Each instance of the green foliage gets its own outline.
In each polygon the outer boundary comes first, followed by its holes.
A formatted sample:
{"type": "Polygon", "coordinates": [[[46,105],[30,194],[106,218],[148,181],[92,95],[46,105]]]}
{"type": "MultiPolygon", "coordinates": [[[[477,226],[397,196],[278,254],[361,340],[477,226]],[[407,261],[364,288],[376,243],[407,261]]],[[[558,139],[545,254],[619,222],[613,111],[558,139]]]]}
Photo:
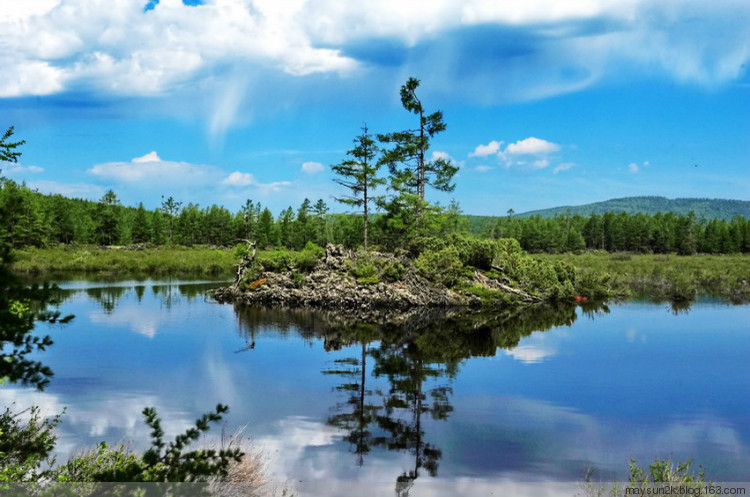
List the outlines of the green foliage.
{"type": "Polygon", "coordinates": [[[453,246],[449,246],[437,251],[427,250],[421,253],[414,262],[414,265],[420,274],[430,280],[441,283],[448,287],[454,286],[460,279],[463,273],[463,266],[460,259],[458,250],[453,246]]]}
{"type": "Polygon", "coordinates": [[[391,173],[391,186],[396,192],[414,195],[424,203],[425,197],[425,186],[429,185],[440,191],[452,191],[454,186],[451,181],[458,169],[450,160],[443,158],[427,159],[426,154],[430,145],[429,140],[446,129],[441,110],[426,116],[422,103],[415,93],[421,82],[415,78],[409,78],[400,90],[402,106],[409,112],[418,116],[418,127],[412,129],[377,136],[382,143],[393,144],[393,148],[384,152],[380,162],[388,166],[391,173]]]}
{"type": "Polygon", "coordinates": [[[227,277],[233,274],[236,261],[234,250],[219,250],[202,247],[194,247],[190,248],[177,246],[167,247],[141,248],[137,250],[117,249],[105,249],[87,246],[59,246],[54,248],[36,249],[27,248],[15,252],[16,259],[13,264],[13,270],[18,273],[54,275],[62,275],[73,272],[79,273],[114,274],[138,277],[145,276],[162,276],[227,277]]]}
{"type": "Polygon", "coordinates": [[[366,285],[379,283],[378,271],[370,256],[366,254],[363,254],[354,260],[347,262],[349,272],[356,280],[360,284],[366,285]]]}
{"type": "Polygon", "coordinates": [[[0,416],[0,482],[6,482],[37,481],[50,475],[50,470],[42,470],[43,466],[51,466],[55,460],[50,457],[56,442],[55,428],[60,421],[61,413],[50,418],[43,418],[38,407],[34,406],[24,411],[13,413],[8,406],[0,416]],[[22,420],[28,410],[28,420],[22,420]]]}
{"type": "Polygon", "coordinates": [[[459,235],[453,235],[448,238],[447,243],[453,246],[458,250],[459,256],[463,264],[475,267],[482,270],[490,269],[500,250],[498,245],[494,240],[473,238],[459,235]]]}
{"type": "Polygon", "coordinates": [[[648,466],[648,473],[639,467],[635,459],[631,459],[630,466],[630,475],[629,482],[634,483],[705,483],[705,472],[702,466],[697,474],[691,471],[692,460],[689,459],[684,462],[679,462],[675,465],[670,458],[663,459],[656,457],[653,463],[648,466]]]}
{"type": "Polygon", "coordinates": [[[279,272],[284,272],[291,266],[292,260],[291,253],[285,250],[278,250],[259,254],[258,260],[264,271],[279,272]]]}
{"type": "Polygon", "coordinates": [[[713,496],[720,495],[721,487],[715,486],[710,482],[706,482],[704,470],[702,466],[697,473],[691,470],[692,460],[688,459],[684,462],[673,463],[671,457],[663,459],[656,457],[653,463],[646,469],[639,467],[635,459],[631,459],[629,466],[629,475],[628,482],[624,485],[616,484],[612,487],[608,488],[603,485],[590,482],[594,470],[589,471],[585,479],[586,483],[584,487],[587,496],[603,497],[608,496],[615,497],[633,495],[700,495],[713,496]]]}
{"type": "Polygon", "coordinates": [[[340,177],[333,180],[350,191],[350,195],[336,198],[337,201],[354,207],[362,209],[363,219],[363,226],[362,237],[365,250],[368,248],[369,208],[370,203],[379,199],[373,195],[373,190],[379,186],[385,184],[385,179],[376,177],[380,164],[374,160],[380,149],[368,133],[366,124],[363,128],[363,134],[354,139],[355,147],[346,153],[353,158],[346,160],[337,165],[332,166],[333,171],[340,177]]]}
{"type": "Polygon", "coordinates": [[[309,272],[317,265],[319,261],[325,254],[325,250],[318,246],[312,242],[308,242],[303,250],[297,252],[285,250],[281,250],[259,253],[257,257],[257,263],[261,266],[263,271],[278,272],[285,272],[292,269],[304,272],[309,272]]]}
{"type": "Polygon", "coordinates": [[[5,132],[0,140],[0,161],[16,162],[21,153],[16,150],[19,146],[25,144],[25,139],[18,142],[10,142],[9,140],[14,133],[14,127],[10,126],[5,132]]]}
{"type": "Polygon", "coordinates": [[[746,255],[719,255],[671,256],[640,254],[631,254],[629,258],[624,258],[619,254],[609,254],[605,252],[577,255],[534,255],[538,259],[551,263],[558,262],[575,267],[575,287],[578,295],[596,299],[607,298],[613,295],[641,295],[655,301],[691,302],[699,292],[722,297],[738,303],[750,301],[750,284],[747,277],[750,272],[750,258],[746,255]]]}
{"type": "Polygon", "coordinates": [[[387,282],[393,282],[400,281],[403,279],[406,269],[400,262],[391,260],[375,260],[376,264],[379,268],[380,278],[387,282]]]}
{"type": "Polygon", "coordinates": [[[216,450],[210,449],[186,451],[189,444],[198,440],[201,434],[209,430],[209,424],[220,421],[229,408],[219,404],[214,412],[205,414],[197,420],[194,427],[190,428],[167,444],[163,439],[164,433],[157,412],[152,408],[144,408],[143,413],[146,423],[151,429],[151,447],[141,456],[131,453],[122,445],[112,449],[105,443],[101,443],[94,451],[81,455],[58,469],[57,474],[58,481],[96,482],[199,482],[206,481],[213,476],[226,476],[231,463],[240,461],[245,454],[238,448],[216,450]]]}
{"type": "Polygon", "coordinates": [[[521,215],[526,216],[538,214],[546,218],[552,218],[556,216],[565,214],[587,216],[594,214],[602,215],[608,212],[618,213],[622,212],[630,215],[643,214],[652,216],[658,213],[672,212],[676,215],[687,215],[691,210],[700,218],[729,220],[738,215],[747,217],[750,210],[750,201],[700,198],[685,198],[669,199],[664,197],[650,196],[641,196],[639,197],[627,197],[576,206],[567,206],[528,212],[521,215]]]}
{"type": "Polygon", "coordinates": [[[296,271],[292,271],[291,276],[292,282],[295,288],[302,288],[304,285],[306,281],[305,275],[296,271]]]}

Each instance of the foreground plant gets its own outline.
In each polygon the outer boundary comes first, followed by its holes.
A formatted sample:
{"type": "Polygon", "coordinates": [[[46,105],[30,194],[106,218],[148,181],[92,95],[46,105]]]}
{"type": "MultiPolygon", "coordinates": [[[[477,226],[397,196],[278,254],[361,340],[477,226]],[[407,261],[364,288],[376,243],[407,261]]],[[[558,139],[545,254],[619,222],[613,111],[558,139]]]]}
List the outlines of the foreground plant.
{"type": "Polygon", "coordinates": [[[215,412],[205,414],[191,427],[168,444],[163,441],[164,432],[161,426],[161,420],[154,408],[148,407],[143,410],[146,424],[151,428],[151,447],[141,456],[132,453],[123,445],[113,448],[103,442],[94,450],[79,456],[60,468],[57,481],[94,482],[205,482],[215,476],[224,477],[228,475],[230,466],[241,461],[245,453],[240,448],[232,447],[224,449],[200,449],[184,452],[188,445],[210,429],[209,424],[221,420],[228,407],[218,403],[215,412]]]}

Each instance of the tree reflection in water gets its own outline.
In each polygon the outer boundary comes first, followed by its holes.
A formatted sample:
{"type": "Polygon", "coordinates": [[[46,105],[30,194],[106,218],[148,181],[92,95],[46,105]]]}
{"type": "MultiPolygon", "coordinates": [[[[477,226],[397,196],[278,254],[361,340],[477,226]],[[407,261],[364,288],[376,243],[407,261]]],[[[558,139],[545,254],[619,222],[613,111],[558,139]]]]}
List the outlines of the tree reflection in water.
{"type": "MultiPolygon", "coordinates": [[[[362,313],[353,316],[338,312],[273,309],[237,306],[236,311],[243,333],[252,337],[253,342],[268,329],[281,334],[298,333],[308,339],[322,339],[326,351],[350,349],[356,354],[335,360],[332,368],[324,369],[321,373],[338,377],[341,381],[336,388],[343,400],[333,407],[327,423],[342,430],[360,467],[365,463],[365,457],[374,447],[409,453],[414,457],[413,467],[406,468],[396,479],[397,495],[407,495],[413,483],[423,471],[432,476],[437,476],[442,450],[429,441],[428,420],[447,420],[453,410],[451,403],[452,383],[463,361],[474,356],[494,356],[498,349],[514,349],[523,337],[558,326],[570,325],[577,319],[576,308],[570,304],[488,312],[465,312],[423,309],[394,314],[362,313]],[[380,390],[369,385],[379,379],[387,380],[387,387],[380,390]]],[[[606,307],[588,303],[584,312],[590,315],[609,312],[606,307]]]]}

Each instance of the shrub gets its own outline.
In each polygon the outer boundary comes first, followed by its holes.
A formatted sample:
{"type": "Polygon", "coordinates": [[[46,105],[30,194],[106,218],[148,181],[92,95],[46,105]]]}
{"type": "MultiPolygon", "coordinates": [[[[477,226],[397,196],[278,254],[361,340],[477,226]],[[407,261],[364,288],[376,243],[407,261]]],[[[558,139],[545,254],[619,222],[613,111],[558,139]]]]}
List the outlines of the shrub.
{"type": "Polygon", "coordinates": [[[414,264],[418,272],[426,278],[443,284],[449,287],[454,286],[461,278],[463,271],[463,266],[460,260],[458,251],[454,246],[449,246],[438,251],[429,250],[424,252],[415,260],[414,264]]]}
{"type": "Polygon", "coordinates": [[[438,251],[444,249],[448,244],[445,239],[434,237],[418,237],[409,241],[406,247],[407,252],[413,256],[417,256],[427,251],[438,251]]]}
{"type": "Polygon", "coordinates": [[[321,248],[309,241],[304,249],[296,255],[294,265],[300,270],[304,272],[309,272],[317,265],[319,260],[325,255],[325,251],[321,248]]]}
{"type": "Polygon", "coordinates": [[[388,282],[394,282],[402,280],[405,272],[405,268],[400,262],[388,260],[383,262],[381,260],[380,269],[380,277],[384,280],[388,282]]]}
{"type": "Polygon", "coordinates": [[[49,472],[40,470],[44,466],[48,466],[53,462],[50,457],[56,442],[55,428],[60,421],[62,413],[50,418],[42,418],[39,407],[34,406],[29,409],[30,415],[29,419],[24,422],[20,412],[13,413],[8,406],[0,416],[0,481],[35,481],[47,476],[49,472]]]}
{"type": "Polygon", "coordinates": [[[290,254],[284,250],[278,250],[280,251],[275,251],[264,254],[260,257],[258,257],[258,261],[262,266],[265,271],[277,272],[284,271],[287,269],[291,262],[290,254]]]}
{"type": "Polygon", "coordinates": [[[374,264],[370,263],[365,259],[358,259],[356,263],[349,270],[356,279],[359,284],[374,284],[378,282],[378,272],[374,264]]]}
{"type": "Polygon", "coordinates": [[[291,278],[293,286],[296,288],[302,288],[304,285],[306,281],[305,275],[295,271],[294,270],[291,274],[291,278]]]}
{"type": "Polygon", "coordinates": [[[207,481],[214,476],[226,476],[232,463],[241,461],[244,455],[243,451],[238,448],[184,451],[188,445],[199,438],[201,434],[209,429],[209,423],[220,421],[228,407],[218,404],[215,412],[205,414],[196,422],[195,426],[178,435],[173,442],[166,444],[163,440],[164,433],[161,427],[161,421],[155,409],[147,408],[142,411],[148,425],[151,429],[151,447],[141,456],[132,453],[123,445],[112,449],[105,443],[101,443],[95,450],[82,454],[58,469],[57,481],[98,482],[196,482],[207,481]]]}
{"type": "Polygon", "coordinates": [[[494,240],[486,239],[471,238],[458,235],[452,235],[449,239],[449,243],[455,247],[458,251],[460,260],[465,265],[469,265],[481,269],[490,269],[494,260],[500,251],[498,245],[494,240]]]}

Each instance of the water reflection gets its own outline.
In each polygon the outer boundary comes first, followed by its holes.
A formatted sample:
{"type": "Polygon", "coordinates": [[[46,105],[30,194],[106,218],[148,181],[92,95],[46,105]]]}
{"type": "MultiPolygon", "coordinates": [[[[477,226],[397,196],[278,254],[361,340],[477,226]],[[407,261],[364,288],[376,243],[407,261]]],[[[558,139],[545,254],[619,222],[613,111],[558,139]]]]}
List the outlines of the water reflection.
{"type": "MultiPolygon", "coordinates": [[[[234,308],[202,300],[204,285],[170,282],[129,281],[107,286],[92,282],[64,284],[67,299],[62,311],[78,317],[54,338],[56,344],[41,356],[57,374],[45,395],[51,408],[69,407],[59,438],[65,451],[106,440],[128,440],[141,450],[149,441],[139,411],[146,405],[156,406],[175,435],[217,401],[231,405],[230,427],[248,424],[248,431],[270,457],[269,466],[278,480],[388,482],[388,492],[415,493],[425,484],[466,479],[479,482],[545,479],[576,480],[587,466],[596,466],[604,476],[621,478],[630,456],[646,462],[656,455],[693,458],[707,466],[709,475],[748,476],[748,371],[745,366],[750,337],[746,332],[748,309],[698,303],[690,313],[674,316],[663,306],[634,302],[610,308],[587,304],[582,307],[535,307],[522,312],[474,313],[420,311],[386,316],[358,316],[284,309],[234,308]],[[703,368],[684,369],[685,364],[706,364],[710,357],[722,358],[703,368]]],[[[25,390],[0,389],[0,402],[16,395],[20,406],[29,404],[25,390]]]]}
{"type": "Polygon", "coordinates": [[[85,295],[107,314],[112,314],[126,295],[134,293],[138,303],[142,303],[148,287],[153,295],[159,302],[162,308],[170,309],[176,304],[184,299],[189,302],[198,299],[204,299],[207,290],[215,288],[223,282],[208,281],[204,282],[164,281],[130,281],[102,284],[82,282],[66,282],[58,286],[55,290],[55,300],[61,304],[74,299],[80,295],[85,295]]]}
{"type": "MultiPolygon", "coordinates": [[[[495,356],[499,348],[514,353],[523,337],[558,326],[570,326],[577,318],[575,307],[568,305],[552,305],[516,310],[470,313],[453,311],[422,309],[396,314],[372,314],[369,320],[337,313],[236,306],[238,321],[247,346],[244,350],[254,350],[259,337],[270,330],[283,335],[296,332],[310,340],[322,339],[326,351],[351,351],[350,355],[334,359],[333,365],[322,370],[322,374],[337,379],[338,402],[333,406],[327,424],[340,430],[359,467],[374,447],[409,454],[413,462],[396,476],[396,493],[406,496],[414,482],[424,473],[432,477],[437,476],[443,450],[430,440],[429,427],[448,419],[454,410],[451,400],[453,389],[452,383],[464,361],[474,356],[495,356]],[[385,385],[379,385],[378,380],[385,380],[385,385]]],[[[587,305],[586,313],[591,316],[610,311],[604,306],[587,305]]]]}

